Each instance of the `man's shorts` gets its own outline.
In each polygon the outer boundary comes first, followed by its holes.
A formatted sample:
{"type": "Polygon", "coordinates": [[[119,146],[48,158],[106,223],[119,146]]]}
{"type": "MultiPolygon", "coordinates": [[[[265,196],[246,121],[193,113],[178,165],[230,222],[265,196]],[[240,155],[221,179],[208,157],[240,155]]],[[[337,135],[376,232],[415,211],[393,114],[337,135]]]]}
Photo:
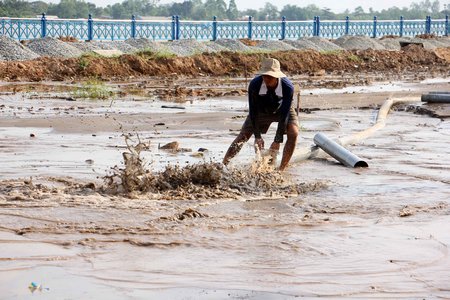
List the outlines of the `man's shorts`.
{"type": "MultiPolygon", "coordinates": [[[[270,126],[274,122],[279,122],[280,118],[280,113],[275,114],[271,114],[259,113],[255,121],[259,124],[260,132],[266,134],[270,126]]],[[[241,129],[241,133],[249,133],[253,134],[254,132],[252,123],[249,115],[248,115],[241,129]]],[[[299,122],[298,117],[293,107],[291,107],[288,120],[288,124],[292,124],[299,127],[299,122]]],[[[284,133],[286,135],[286,127],[284,133]]]]}

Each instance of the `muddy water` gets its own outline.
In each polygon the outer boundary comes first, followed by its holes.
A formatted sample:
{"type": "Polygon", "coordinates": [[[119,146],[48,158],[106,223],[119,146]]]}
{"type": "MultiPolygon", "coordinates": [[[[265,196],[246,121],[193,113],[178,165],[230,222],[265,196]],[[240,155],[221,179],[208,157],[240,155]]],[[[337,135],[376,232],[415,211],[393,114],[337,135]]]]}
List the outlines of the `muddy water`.
{"type": "MultiPolygon", "coordinates": [[[[305,297],[450,298],[450,286],[448,282],[450,234],[448,230],[450,206],[449,122],[400,110],[392,111],[384,128],[360,144],[349,146],[350,150],[366,160],[370,167],[366,169],[347,169],[330,158],[304,161],[291,166],[284,176],[292,182],[318,188],[307,188],[297,194],[277,193],[277,189],[223,199],[215,196],[189,200],[164,200],[157,194],[112,195],[97,190],[102,181],[96,177],[121,160],[121,154],[125,149],[122,132],[134,132],[151,141],[150,151],[142,152],[153,170],[161,170],[166,165],[220,160],[243,120],[243,112],[225,112],[226,103],[207,101],[197,110],[182,113],[164,110],[158,113],[167,125],[156,130],[153,124],[160,121],[152,113],[130,108],[125,112],[109,112],[108,118],[94,110],[108,107],[87,109],[92,118],[76,127],[66,117],[61,124],[57,116],[47,115],[52,126],[22,117],[22,124],[3,120],[1,129],[2,169],[0,221],[1,229],[0,290],[6,299],[44,298],[48,299],[123,298],[138,299],[159,298],[182,299],[287,299],[305,297]],[[178,140],[182,146],[192,148],[192,152],[171,153],[160,150],[156,145],[178,140]],[[31,293],[27,286],[33,281],[43,285],[44,290],[31,293]],[[114,116],[123,128],[101,125],[114,116]],[[208,148],[207,157],[191,156],[200,147],[208,148]],[[199,120],[205,123],[197,128],[194,122],[199,120]]],[[[366,128],[375,122],[376,109],[317,110],[300,116],[302,129],[299,147],[311,145],[314,134],[320,131],[335,139],[366,128]]],[[[250,142],[233,162],[231,168],[240,168],[254,158],[250,142]]],[[[237,110],[245,110],[245,100],[233,102],[237,110]]],[[[271,140],[276,128],[272,128],[266,139],[271,140]]],[[[339,95],[332,95],[327,101],[336,101],[339,95]]]]}

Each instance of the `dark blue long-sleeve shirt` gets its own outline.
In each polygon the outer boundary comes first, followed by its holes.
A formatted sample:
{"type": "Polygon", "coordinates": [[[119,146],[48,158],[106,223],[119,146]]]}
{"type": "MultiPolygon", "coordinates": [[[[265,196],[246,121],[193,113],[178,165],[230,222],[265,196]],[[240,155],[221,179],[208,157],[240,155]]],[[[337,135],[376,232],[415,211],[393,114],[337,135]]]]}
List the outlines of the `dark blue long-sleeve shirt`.
{"type": "Polygon", "coordinates": [[[285,77],[278,79],[281,81],[282,93],[281,97],[275,94],[275,92],[268,90],[266,95],[261,95],[259,94],[263,80],[262,76],[260,74],[250,82],[248,90],[249,108],[249,114],[254,131],[255,138],[261,138],[261,131],[256,121],[256,117],[261,113],[270,114],[279,114],[280,118],[279,117],[278,125],[274,141],[281,144],[283,141],[283,135],[288,122],[289,114],[293,98],[294,90],[293,85],[289,79],[285,77]]]}

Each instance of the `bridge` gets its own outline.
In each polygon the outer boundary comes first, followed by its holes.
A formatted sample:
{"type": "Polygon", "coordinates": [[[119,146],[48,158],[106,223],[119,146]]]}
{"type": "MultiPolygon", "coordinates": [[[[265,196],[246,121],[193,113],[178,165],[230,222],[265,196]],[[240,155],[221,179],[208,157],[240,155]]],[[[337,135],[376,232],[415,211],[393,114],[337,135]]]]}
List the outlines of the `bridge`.
{"type": "Polygon", "coordinates": [[[209,21],[193,21],[183,20],[178,16],[172,16],[172,20],[137,20],[134,16],[129,20],[114,20],[94,19],[91,15],[86,19],[47,19],[45,13],[39,18],[0,18],[0,35],[5,35],[17,40],[26,40],[47,37],[73,37],[79,40],[124,40],[132,38],[144,38],[163,41],[185,39],[207,40],[230,39],[276,40],[297,39],[304,37],[317,36],[332,39],[345,35],[362,35],[374,38],[390,35],[401,36],[414,36],[422,34],[433,34],[437,36],[448,36],[450,31],[448,14],[444,19],[432,19],[428,16],[423,20],[405,20],[402,16],[397,20],[378,20],[376,16],[371,20],[351,20],[347,16],[345,20],[331,21],[327,20],[323,21],[317,15],[313,20],[303,21],[289,21],[284,17],[279,21],[255,21],[250,17],[243,21],[218,21],[216,17],[209,21]]]}

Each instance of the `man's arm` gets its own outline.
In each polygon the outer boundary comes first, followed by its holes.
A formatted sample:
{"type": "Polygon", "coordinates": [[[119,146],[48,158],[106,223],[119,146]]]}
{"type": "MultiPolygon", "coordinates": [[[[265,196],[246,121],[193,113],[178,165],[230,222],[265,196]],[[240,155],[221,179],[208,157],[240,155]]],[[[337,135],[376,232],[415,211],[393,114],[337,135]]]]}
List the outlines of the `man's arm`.
{"type": "Polygon", "coordinates": [[[276,143],[283,143],[283,136],[287,126],[289,115],[290,110],[292,103],[294,88],[291,82],[286,78],[282,79],[282,85],[283,95],[282,104],[280,108],[280,119],[278,123],[277,129],[274,141],[276,143]]]}
{"type": "Polygon", "coordinates": [[[255,139],[261,139],[261,131],[259,127],[259,125],[256,121],[256,118],[258,114],[257,103],[257,99],[262,80],[262,77],[261,79],[255,78],[250,83],[248,89],[249,112],[249,115],[253,128],[255,139]]]}

